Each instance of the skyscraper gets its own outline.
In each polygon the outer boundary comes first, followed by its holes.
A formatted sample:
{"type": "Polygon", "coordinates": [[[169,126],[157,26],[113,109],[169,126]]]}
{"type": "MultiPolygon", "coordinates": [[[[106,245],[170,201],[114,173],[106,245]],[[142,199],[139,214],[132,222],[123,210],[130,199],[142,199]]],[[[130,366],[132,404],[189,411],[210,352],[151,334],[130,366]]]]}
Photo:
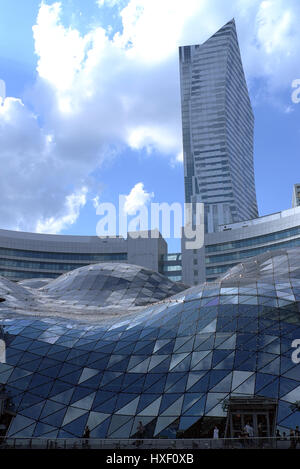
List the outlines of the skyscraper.
{"type": "Polygon", "coordinates": [[[184,164],[185,188],[185,202],[205,202],[206,230],[210,232],[217,231],[219,225],[251,219],[258,216],[255,188],[253,160],[253,131],[254,119],[241,59],[234,19],[225,25],[203,44],[179,47],[184,164]]]}
{"type": "Polygon", "coordinates": [[[295,184],[293,188],[293,192],[292,207],[294,208],[298,206],[300,206],[300,183],[296,184],[295,184]]]}

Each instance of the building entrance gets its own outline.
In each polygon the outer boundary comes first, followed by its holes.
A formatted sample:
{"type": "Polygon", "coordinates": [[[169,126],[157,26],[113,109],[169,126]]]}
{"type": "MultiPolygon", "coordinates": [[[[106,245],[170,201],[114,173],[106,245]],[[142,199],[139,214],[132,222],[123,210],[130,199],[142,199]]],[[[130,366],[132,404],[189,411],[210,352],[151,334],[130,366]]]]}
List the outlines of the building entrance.
{"type": "Polygon", "coordinates": [[[253,429],[253,437],[274,437],[276,430],[276,416],[277,404],[276,400],[257,397],[239,398],[241,397],[231,397],[227,404],[227,420],[225,433],[228,438],[238,438],[244,431],[246,424],[250,425],[253,429]]]}

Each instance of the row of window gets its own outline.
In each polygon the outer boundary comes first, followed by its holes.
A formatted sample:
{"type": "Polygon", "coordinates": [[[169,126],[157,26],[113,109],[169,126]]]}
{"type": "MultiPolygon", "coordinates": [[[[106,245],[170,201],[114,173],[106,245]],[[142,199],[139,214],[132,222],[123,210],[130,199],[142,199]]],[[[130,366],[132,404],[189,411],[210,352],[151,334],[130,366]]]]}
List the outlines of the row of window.
{"type": "Polygon", "coordinates": [[[0,257],[0,266],[14,267],[31,269],[42,270],[67,271],[75,269],[86,265],[88,264],[71,264],[59,263],[49,262],[27,261],[22,260],[2,259],[0,257]]]}
{"type": "Polygon", "coordinates": [[[228,264],[224,266],[210,267],[206,268],[206,275],[219,274],[221,274],[225,272],[234,266],[238,264],[236,263],[234,264],[232,264],[228,265],[228,264]]]}
{"type": "Polygon", "coordinates": [[[259,236],[242,240],[233,241],[225,243],[211,245],[206,247],[206,252],[210,253],[211,252],[222,251],[232,249],[241,248],[273,241],[275,241],[286,238],[299,235],[300,233],[300,226],[297,227],[277,232],[259,236]]]}
{"type": "MultiPolygon", "coordinates": [[[[206,264],[213,263],[233,261],[238,261],[243,259],[248,258],[264,253],[268,251],[280,249],[286,247],[293,247],[300,246],[300,238],[292,240],[277,244],[268,246],[264,246],[259,248],[243,251],[228,254],[212,256],[206,257],[206,264]]],[[[231,265],[227,267],[228,269],[231,265]]]]}
{"type": "Polygon", "coordinates": [[[169,253],[171,254],[162,255],[162,261],[181,261],[181,253],[169,253]]]}
{"type": "Polygon", "coordinates": [[[16,249],[4,248],[0,247],[0,255],[4,256],[21,257],[26,257],[43,259],[66,260],[99,261],[122,260],[127,260],[127,252],[115,253],[74,253],[50,252],[36,251],[16,249]]]}
{"type": "Polygon", "coordinates": [[[55,278],[59,276],[61,274],[57,273],[42,273],[36,272],[16,271],[4,270],[0,269],[0,275],[7,278],[20,279],[43,278],[55,278]]]}
{"type": "Polygon", "coordinates": [[[182,266],[180,265],[164,265],[163,268],[163,272],[174,271],[180,271],[182,270],[182,266]]]}
{"type": "Polygon", "coordinates": [[[173,276],[167,275],[167,276],[169,279],[170,280],[174,282],[181,282],[182,280],[182,276],[180,275],[173,276]]]}

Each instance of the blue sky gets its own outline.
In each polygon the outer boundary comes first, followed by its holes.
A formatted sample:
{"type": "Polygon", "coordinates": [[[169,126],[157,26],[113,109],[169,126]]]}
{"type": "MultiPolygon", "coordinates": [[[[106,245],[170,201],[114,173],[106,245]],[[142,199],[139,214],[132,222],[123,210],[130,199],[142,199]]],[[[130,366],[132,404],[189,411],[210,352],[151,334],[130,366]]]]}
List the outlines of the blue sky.
{"type": "MultiPolygon", "coordinates": [[[[117,204],[119,194],[131,195],[137,205],[150,202],[183,202],[183,168],[181,160],[181,136],[178,46],[202,42],[229,20],[235,17],[244,67],[255,117],[255,148],[254,155],[257,196],[260,216],[291,207],[292,184],[300,181],[300,105],[292,102],[292,81],[300,78],[299,52],[300,48],[300,6],[297,0],[128,0],[64,0],[60,2],[28,0],[0,0],[0,78],[6,83],[6,98],[0,107],[1,162],[0,183],[1,197],[0,212],[0,228],[59,233],[95,235],[98,217],[95,207],[97,203],[110,202],[117,204]],[[133,191],[138,183],[141,191],[133,191]]],[[[169,240],[169,251],[179,250],[179,240],[169,240]]]]}

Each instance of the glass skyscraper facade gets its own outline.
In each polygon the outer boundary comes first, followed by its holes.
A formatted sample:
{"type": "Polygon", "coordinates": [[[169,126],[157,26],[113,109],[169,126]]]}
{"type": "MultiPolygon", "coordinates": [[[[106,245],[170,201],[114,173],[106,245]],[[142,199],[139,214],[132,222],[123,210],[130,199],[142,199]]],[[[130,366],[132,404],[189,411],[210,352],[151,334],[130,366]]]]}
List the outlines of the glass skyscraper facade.
{"type": "Polygon", "coordinates": [[[181,90],[185,191],[185,202],[205,202],[206,226],[208,232],[217,231],[220,224],[232,223],[258,217],[255,188],[253,160],[253,131],[254,119],[241,59],[235,24],[232,19],[203,44],[179,47],[181,90]]]}
{"type": "Polygon", "coordinates": [[[295,207],[300,206],[300,183],[296,184],[295,184],[293,189],[293,193],[292,206],[295,207]]]}

